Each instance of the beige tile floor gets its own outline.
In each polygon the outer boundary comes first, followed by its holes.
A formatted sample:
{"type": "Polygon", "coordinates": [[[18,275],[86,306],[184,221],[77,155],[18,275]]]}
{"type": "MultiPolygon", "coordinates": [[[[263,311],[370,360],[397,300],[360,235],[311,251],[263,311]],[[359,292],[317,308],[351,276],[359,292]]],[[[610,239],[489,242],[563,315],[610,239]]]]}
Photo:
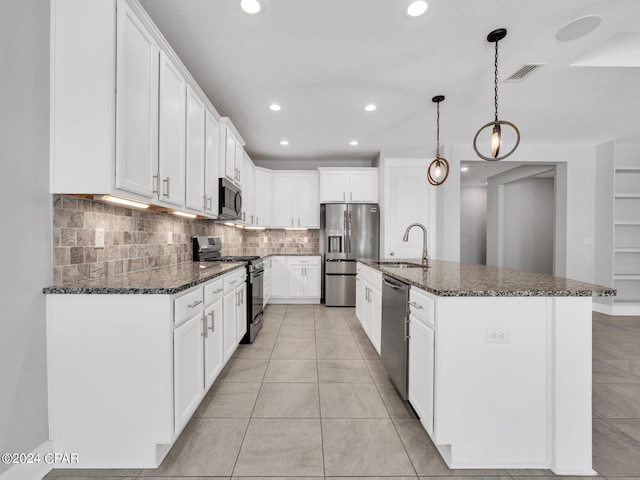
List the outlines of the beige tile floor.
{"type": "MultiPolygon", "coordinates": [[[[322,306],[275,306],[268,306],[264,329],[254,344],[240,347],[209,392],[161,466],[152,470],[55,470],[49,476],[74,478],[100,477],[120,480],[137,478],[152,479],[219,477],[237,479],[262,477],[318,480],[357,477],[376,479],[450,480],[472,476],[474,480],[540,480],[554,475],[546,470],[451,470],[446,467],[409,406],[397,393],[351,308],[329,308],[322,306]]],[[[640,317],[611,317],[593,313],[593,392],[594,468],[603,476],[619,480],[640,479],[640,317]]]]}

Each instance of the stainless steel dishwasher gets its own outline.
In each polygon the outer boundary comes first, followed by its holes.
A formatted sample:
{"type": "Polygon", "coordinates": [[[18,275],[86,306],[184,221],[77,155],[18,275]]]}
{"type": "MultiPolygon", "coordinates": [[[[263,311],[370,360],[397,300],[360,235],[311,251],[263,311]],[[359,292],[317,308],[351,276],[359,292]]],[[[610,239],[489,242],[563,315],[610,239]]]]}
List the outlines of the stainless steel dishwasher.
{"type": "Polygon", "coordinates": [[[388,276],[384,275],[382,293],[382,322],[381,355],[382,362],[384,366],[399,392],[406,401],[408,394],[408,357],[409,349],[408,318],[409,285],[388,276]]]}

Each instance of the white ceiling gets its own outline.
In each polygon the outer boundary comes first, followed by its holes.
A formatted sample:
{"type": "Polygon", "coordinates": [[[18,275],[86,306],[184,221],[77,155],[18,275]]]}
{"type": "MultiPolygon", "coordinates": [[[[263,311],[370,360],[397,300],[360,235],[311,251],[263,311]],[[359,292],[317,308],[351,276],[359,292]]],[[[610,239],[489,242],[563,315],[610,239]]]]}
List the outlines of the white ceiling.
{"type": "Polygon", "coordinates": [[[247,142],[246,149],[254,160],[280,159],[303,160],[336,159],[371,159],[381,150],[408,150],[435,154],[435,107],[430,98],[440,93],[447,97],[441,105],[441,144],[471,143],[477,128],[493,119],[493,44],[486,42],[486,35],[495,28],[508,28],[508,36],[500,42],[500,79],[508,77],[525,63],[546,63],[542,69],[520,83],[500,83],[500,117],[519,126],[523,143],[596,144],[613,139],[640,141],[640,68],[571,65],[597,51],[617,33],[640,33],[640,0],[429,0],[430,8],[423,17],[409,18],[403,12],[409,0],[263,0],[264,11],[251,17],[239,9],[239,0],[140,0],[222,116],[229,116],[247,142]],[[559,28],[587,14],[603,17],[598,29],[579,39],[563,43],[555,38],[559,28]],[[362,109],[366,103],[376,103],[378,110],[369,114],[362,109]],[[274,101],[283,106],[277,114],[266,108],[274,101]],[[356,148],[348,145],[352,138],[361,142],[356,148]],[[286,138],[291,144],[284,148],[278,142],[286,138]]]}

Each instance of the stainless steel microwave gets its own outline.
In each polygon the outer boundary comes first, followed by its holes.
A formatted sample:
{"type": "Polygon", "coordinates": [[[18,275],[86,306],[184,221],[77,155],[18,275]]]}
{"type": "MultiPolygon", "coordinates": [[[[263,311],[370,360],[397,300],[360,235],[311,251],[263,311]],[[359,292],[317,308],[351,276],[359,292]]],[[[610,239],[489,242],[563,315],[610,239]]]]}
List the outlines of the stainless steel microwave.
{"type": "Polygon", "coordinates": [[[223,178],[219,179],[219,211],[218,216],[221,218],[232,219],[236,219],[240,218],[242,207],[242,199],[241,190],[231,182],[223,178]]]}

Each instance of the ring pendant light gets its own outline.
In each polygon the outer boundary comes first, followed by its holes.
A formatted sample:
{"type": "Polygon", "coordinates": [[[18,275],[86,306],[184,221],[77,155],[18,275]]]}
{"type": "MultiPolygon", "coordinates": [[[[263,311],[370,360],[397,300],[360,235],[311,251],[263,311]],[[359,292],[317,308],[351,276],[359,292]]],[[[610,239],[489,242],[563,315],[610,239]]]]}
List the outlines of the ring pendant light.
{"type": "Polygon", "coordinates": [[[484,160],[489,161],[497,161],[509,157],[517,148],[520,141],[520,133],[515,124],[503,120],[499,120],[498,113],[498,42],[506,36],[507,30],[503,28],[495,30],[488,34],[487,41],[495,44],[494,97],[494,121],[486,124],[481,127],[476,134],[473,141],[473,146],[477,155],[484,160]],[[515,135],[515,144],[512,149],[500,157],[500,151],[502,147],[502,127],[504,126],[511,128],[515,135]],[[479,150],[477,144],[478,138],[481,132],[491,127],[491,156],[485,156],[479,150]]]}
{"type": "Polygon", "coordinates": [[[431,185],[438,186],[444,183],[448,176],[449,172],[449,164],[447,160],[440,156],[439,133],[440,135],[440,102],[444,101],[445,96],[439,95],[432,98],[432,101],[437,104],[437,142],[436,157],[430,164],[427,171],[427,179],[431,185]]]}

